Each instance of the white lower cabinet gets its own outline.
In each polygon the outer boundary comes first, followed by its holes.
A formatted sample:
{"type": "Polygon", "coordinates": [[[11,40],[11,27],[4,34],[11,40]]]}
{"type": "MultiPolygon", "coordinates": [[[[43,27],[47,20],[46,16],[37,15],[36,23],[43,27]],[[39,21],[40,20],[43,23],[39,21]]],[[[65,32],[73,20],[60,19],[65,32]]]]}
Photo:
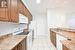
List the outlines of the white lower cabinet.
{"type": "Polygon", "coordinates": [[[66,40],[68,39],[58,34],[56,34],[56,44],[57,50],[63,50],[62,44],[61,41],[66,40]]]}

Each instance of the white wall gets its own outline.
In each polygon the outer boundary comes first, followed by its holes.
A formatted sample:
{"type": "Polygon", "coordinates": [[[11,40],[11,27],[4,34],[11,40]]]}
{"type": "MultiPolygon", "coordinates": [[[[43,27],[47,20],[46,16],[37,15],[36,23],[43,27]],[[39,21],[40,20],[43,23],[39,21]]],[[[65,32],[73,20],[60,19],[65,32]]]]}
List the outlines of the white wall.
{"type": "Polygon", "coordinates": [[[70,28],[74,28],[75,30],[75,12],[70,12],[66,14],[66,25],[70,28]]]}
{"type": "Polygon", "coordinates": [[[47,11],[47,15],[48,27],[51,28],[64,27],[65,25],[64,26],[65,22],[65,17],[66,19],[65,14],[63,11],[64,10],[56,9],[48,9],[47,11]]]}
{"type": "Polygon", "coordinates": [[[61,9],[47,9],[47,18],[48,24],[48,28],[56,27],[60,27],[71,28],[75,28],[75,22],[74,24],[75,20],[75,13],[74,9],[72,10],[73,9],[65,10],[67,9],[63,9],[59,8],[61,9]]]}

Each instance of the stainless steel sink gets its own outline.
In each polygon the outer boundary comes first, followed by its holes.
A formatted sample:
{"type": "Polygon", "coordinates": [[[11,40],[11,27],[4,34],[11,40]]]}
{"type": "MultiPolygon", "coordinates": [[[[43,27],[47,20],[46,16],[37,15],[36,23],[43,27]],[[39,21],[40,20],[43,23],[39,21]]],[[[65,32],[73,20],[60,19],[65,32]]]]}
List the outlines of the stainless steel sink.
{"type": "Polygon", "coordinates": [[[28,35],[29,34],[29,30],[28,32],[22,31],[24,32],[17,34],[20,35],[28,35]]]}

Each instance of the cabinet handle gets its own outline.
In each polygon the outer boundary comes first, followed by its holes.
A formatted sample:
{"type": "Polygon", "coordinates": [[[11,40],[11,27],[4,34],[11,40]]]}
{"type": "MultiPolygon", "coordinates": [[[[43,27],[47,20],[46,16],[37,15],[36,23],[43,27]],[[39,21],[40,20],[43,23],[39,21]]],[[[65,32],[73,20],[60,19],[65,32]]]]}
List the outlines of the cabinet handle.
{"type": "Polygon", "coordinates": [[[70,41],[71,41],[71,39],[67,39],[70,41]]]}

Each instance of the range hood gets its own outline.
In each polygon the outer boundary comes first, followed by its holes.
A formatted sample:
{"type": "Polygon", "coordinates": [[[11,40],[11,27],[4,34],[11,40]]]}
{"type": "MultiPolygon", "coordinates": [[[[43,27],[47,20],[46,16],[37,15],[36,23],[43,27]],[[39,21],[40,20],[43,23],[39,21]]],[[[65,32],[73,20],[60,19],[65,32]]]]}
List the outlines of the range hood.
{"type": "Polygon", "coordinates": [[[28,18],[22,14],[19,14],[19,23],[22,24],[28,24],[28,18]]]}

